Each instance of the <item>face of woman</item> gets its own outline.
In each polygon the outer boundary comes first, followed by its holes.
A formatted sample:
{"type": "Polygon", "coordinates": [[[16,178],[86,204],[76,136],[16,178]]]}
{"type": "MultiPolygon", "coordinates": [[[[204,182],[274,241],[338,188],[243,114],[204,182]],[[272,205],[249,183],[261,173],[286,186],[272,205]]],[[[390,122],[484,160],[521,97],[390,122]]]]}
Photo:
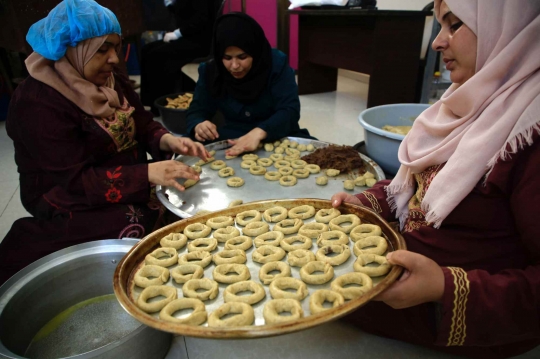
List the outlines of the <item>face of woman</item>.
{"type": "Polygon", "coordinates": [[[112,76],[113,66],[119,62],[118,55],[120,48],[121,40],[119,35],[115,34],[111,34],[107,38],[103,45],[98,50],[84,68],[84,78],[97,86],[104,86],[108,78],[112,76]]]}
{"type": "Polygon", "coordinates": [[[453,83],[461,85],[474,75],[476,68],[477,44],[477,37],[458,17],[454,15],[448,7],[445,1],[442,1],[437,19],[441,24],[441,31],[433,42],[432,47],[435,51],[440,51],[447,70],[451,71],[450,77],[453,83]]]}
{"type": "Polygon", "coordinates": [[[241,79],[247,75],[251,68],[253,63],[253,57],[246,53],[241,49],[235,46],[231,46],[226,48],[225,52],[222,59],[225,68],[230,72],[233,77],[237,79],[241,79]]]}

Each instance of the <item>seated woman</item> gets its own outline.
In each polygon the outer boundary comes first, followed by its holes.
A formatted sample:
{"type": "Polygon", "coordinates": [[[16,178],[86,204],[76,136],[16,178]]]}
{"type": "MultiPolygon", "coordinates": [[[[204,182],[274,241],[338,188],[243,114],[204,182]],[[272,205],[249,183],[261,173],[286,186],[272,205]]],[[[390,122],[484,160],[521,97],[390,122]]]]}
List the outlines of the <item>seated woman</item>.
{"type": "Polygon", "coordinates": [[[199,66],[199,79],[196,86],[194,97],[187,115],[188,133],[191,137],[199,141],[228,140],[233,145],[225,154],[235,155],[256,149],[261,141],[273,141],[286,136],[304,137],[311,138],[308,131],[299,127],[300,105],[294,72],[288,64],[286,56],[278,50],[272,49],[259,24],[249,16],[241,13],[232,13],[220,17],[216,22],[213,46],[213,59],[199,66]],[[219,109],[225,119],[225,125],[218,129],[210,120],[219,109]]]}
{"type": "Polygon", "coordinates": [[[198,174],[187,165],[168,159],[173,152],[199,156],[205,160],[209,155],[201,144],[196,144],[187,138],[176,138],[170,134],[146,112],[125,78],[115,71],[121,45],[120,26],[114,14],[92,0],[64,0],[44,19],[32,25],[26,38],[35,51],[25,60],[30,76],[16,89],[11,102],[6,126],[8,134],[14,141],[16,161],[20,175],[20,189],[22,205],[34,217],[17,220],[0,245],[0,284],[28,264],[45,255],[66,247],[88,241],[112,238],[133,237],[140,238],[154,229],[164,211],[156,197],[152,185],[159,184],[184,189],[175,179],[179,178],[198,179],[198,174]],[[147,163],[147,152],[159,162],[147,163]]]}
{"type": "Polygon", "coordinates": [[[409,251],[396,251],[387,256],[390,263],[404,267],[405,271],[401,278],[376,298],[379,302],[372,302],[350,315],[347,319],[369,332],[472,358],[504,358],[524,353],[540,344],[540,210],[540,1],[522,0],[510,3],[503,0],[435,0],[435,14],[443,28],[431,46],[441,53],[453,83],[440,100],[419,116],[399,149],[400,169],[393,181],[381,181],[373,188],[355,196],[340,193],[333,196],[333,205],[337,206],[343,201],[363,205],[376,211],[389,222],[398,220],[409,251]]]}

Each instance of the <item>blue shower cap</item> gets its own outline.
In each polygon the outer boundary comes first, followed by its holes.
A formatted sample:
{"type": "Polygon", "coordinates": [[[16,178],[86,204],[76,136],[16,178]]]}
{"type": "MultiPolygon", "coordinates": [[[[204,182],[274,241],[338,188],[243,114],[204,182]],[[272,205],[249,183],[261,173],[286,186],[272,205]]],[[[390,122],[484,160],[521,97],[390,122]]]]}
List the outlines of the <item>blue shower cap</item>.
{"type": "Polygon", "coordinates": [[[75,47],[80,42],[87,39],[112,34],[121,34],[121,27],[114,13],[107,8],[103,7],[93,0],[64,0],[59,4],[49,13],[47,17],[37,22],[31,26],[27,35],[26,39],[35,52],[50,60],[56,61],[63,57],[68,46],[75,47]]]}

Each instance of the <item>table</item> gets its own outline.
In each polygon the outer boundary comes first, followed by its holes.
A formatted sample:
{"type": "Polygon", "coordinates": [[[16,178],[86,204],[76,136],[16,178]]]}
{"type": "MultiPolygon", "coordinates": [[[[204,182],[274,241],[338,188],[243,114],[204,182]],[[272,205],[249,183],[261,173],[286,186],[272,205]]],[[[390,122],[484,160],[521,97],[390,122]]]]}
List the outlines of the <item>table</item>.
{"type": "Polygon", "coordinates": [[[300,95],[334,91],[337,89],[337,80],[338,68],[370,74],[370,80],[367,107],[396,103],[412,103],[418,101],[420,89],[416,88],[419,82],[420,55],[425,21],[425,17],[433,14],[429,11],[369,10],[359,9],[327,10],[320,9],[316,10],[288,10],[289,15],[298,15],[299,24],[298,31],[299,60],[298,65],[298,83],[300,95]]]}

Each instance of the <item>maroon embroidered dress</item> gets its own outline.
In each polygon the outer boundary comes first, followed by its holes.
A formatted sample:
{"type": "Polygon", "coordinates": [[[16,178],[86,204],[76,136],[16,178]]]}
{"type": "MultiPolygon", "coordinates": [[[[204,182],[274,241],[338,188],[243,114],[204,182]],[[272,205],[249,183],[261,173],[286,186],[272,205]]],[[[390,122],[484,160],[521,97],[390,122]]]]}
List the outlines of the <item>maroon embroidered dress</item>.
{"type": "MultiPolygon", "coordinates": [[[[402,232],[410,251],[422,254],[436,261],[443,269],[445,280],[445,290],[442,304],[430,303],[396,311],[382,302],[372,302],[350,315],[347,319],[357,324],[367,331],[457,354],[480,358],[503,358],[525,352],[540,344],[540,141],[537,136],[534,145],[525,147],[506,161],[497,163],[484,185],[480,182],[443,222],[440,229],[435,229],[426,221],[420,204],[432,180],[443,165],[433,166],[416,176],[417,189],[409,204],[409,216],[402,232]]],[[[373,209],[390,221],[396,221],[395,214],[390,212],[384,188],[390,181],[382,181],[370,190],[357,195],[363,204],[373,209]]]]}
{"type": "Polygon", "coordinates": [[[20,191],[23,205],[34,217],[17,220],[0,246],[0,284],[17,270],[45,255],[68,246],[93,240],[128,237],[141,237],[153,230],[162,209],[153,192],[148,179],[147,152],[156,160],[166,159],[169,154],[159,150],[159,142],[162,136],[168,132],[145,111],[138,97],[123,78],[116,76],[115,90],[124,103],[110,118],[92,118],[54,89],[29,76],[16,90],[11,102],[6,126],[8,134],[14,141],[16,161],[20,175],[20,191]]]}

